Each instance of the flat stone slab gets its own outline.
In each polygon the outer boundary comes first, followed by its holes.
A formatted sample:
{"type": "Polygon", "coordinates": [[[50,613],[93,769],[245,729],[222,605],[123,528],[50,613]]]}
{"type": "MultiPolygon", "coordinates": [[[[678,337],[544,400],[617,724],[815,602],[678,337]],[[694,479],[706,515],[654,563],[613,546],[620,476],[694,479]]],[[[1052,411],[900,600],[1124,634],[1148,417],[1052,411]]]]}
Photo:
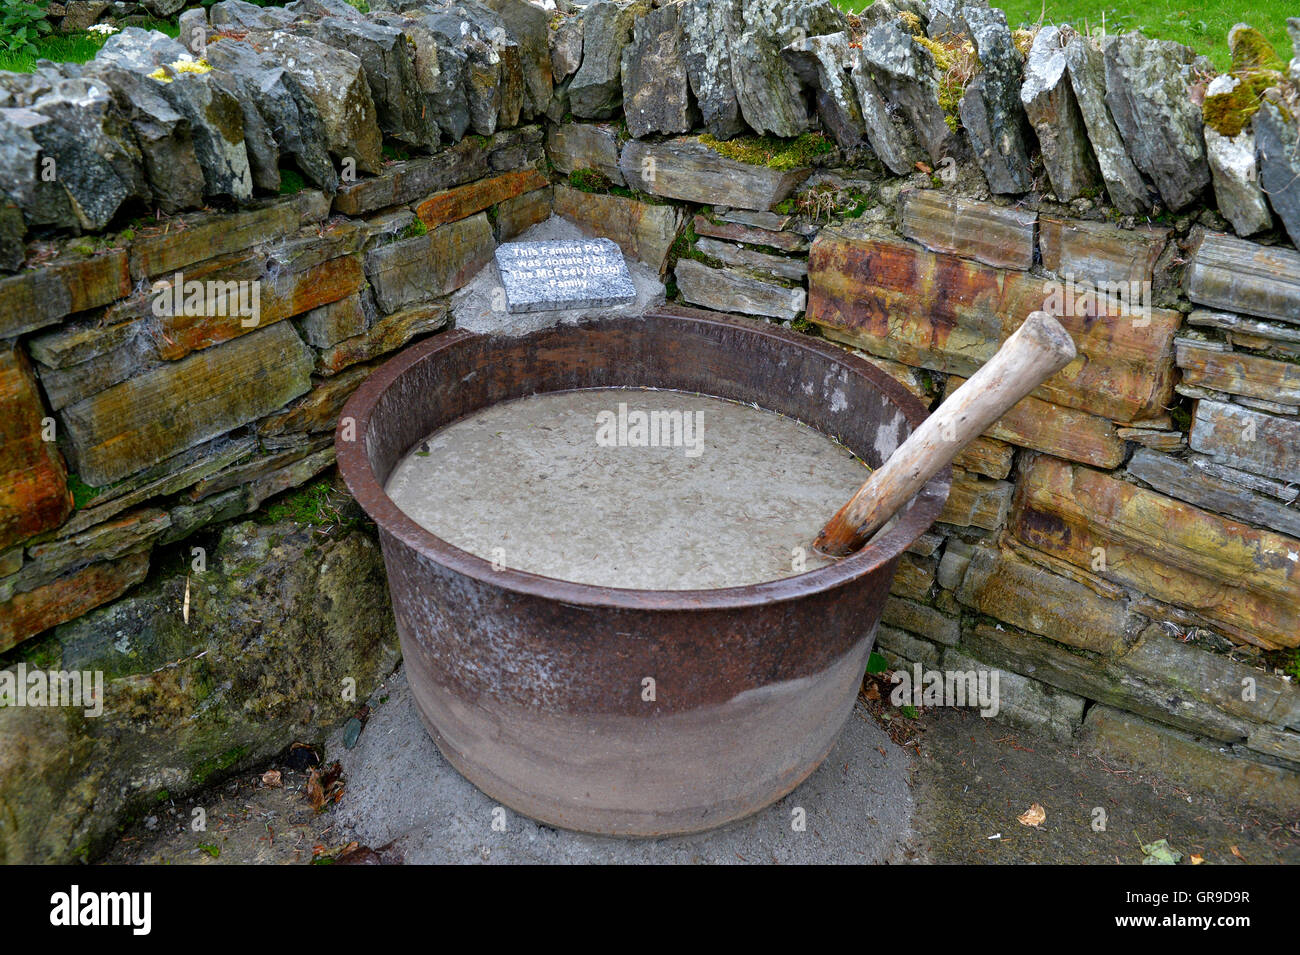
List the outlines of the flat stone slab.
{"type": "MultiPolygon", "coordinates": [[[[516,336],[559,325],[621,317],[643,316],[647,311],[665,302],[665,287],[658,273],[658,265],[649,266],[629,252],[625,261],[637,291],[636,301],[626,304],[511,314],[507,309],[500,271],[492,257],[467,286],[455,293],[450,301],[455,328],[482,334],[516,336]]],[[[592,236],[576,224],[554,214],[518,235],[520,242],[554,241],[581,241],[592,236]]]]}
{"type": "Polygon", "coordinates": [[[637,291],[619,247],[610,238],[504,243],[496,248],[495,258],[505,292],[507,311],[513,313],[558,310],[627,304],[636,300],[637,291]]]}

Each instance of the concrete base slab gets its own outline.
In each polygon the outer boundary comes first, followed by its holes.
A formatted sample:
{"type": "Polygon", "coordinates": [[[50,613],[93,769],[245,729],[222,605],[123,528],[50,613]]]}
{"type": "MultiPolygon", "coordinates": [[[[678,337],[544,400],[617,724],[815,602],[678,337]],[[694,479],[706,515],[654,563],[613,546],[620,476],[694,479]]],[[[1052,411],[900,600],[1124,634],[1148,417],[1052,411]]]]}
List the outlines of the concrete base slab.
{"type": "Polygon", "coordinates": [[[345,750],[340,732],[332,737],[326,750],[341,761],[347,780],[347,792],[335,810],[339,836],[376,848],[389,844],[408,864],[481,862],[500,863],[869,863],[909,861],[910,823],[914,808],[908,781],[912,759],[886,736],[859,706],[824,764],[793,793],[754,816],[712,832],[677,838],[629,840],[591,836],[544,827],[499,805],[459,776],[440,754],[420,722],[402,669],[372,700],[373,711],[354,750],[345,750]]]}

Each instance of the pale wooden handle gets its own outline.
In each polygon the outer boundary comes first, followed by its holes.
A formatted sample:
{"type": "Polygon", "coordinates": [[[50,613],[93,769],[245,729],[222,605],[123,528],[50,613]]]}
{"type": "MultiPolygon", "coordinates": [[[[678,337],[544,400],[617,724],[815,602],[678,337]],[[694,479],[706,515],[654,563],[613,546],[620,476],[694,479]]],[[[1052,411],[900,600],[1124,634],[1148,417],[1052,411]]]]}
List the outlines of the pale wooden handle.
{"type": "Polygon", "coordinates": [[[921,424],[823,528],[813,546],[818,552],[831,557],[844,557],[858,549],[960,451],[1036,387],[1075,358],[1076,350],[1071,337],[1055,318],[1045,312],[1033,312],[992,357],[921,424]]]}

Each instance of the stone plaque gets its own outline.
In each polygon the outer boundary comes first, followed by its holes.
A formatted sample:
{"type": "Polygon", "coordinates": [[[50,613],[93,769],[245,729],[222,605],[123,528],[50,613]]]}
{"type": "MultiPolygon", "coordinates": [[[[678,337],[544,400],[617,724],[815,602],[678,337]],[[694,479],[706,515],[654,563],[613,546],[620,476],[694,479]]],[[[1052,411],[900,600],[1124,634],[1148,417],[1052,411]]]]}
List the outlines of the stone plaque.
{"type": "Polygon", "coordinates": [[[606,305],[619,305],[636,301],[636,290],[619,247],[611,239],[600,239],[505,243],[498,246],[495,255],[505,292],[508,312],[514,313],[570,309],[606,305]]]}

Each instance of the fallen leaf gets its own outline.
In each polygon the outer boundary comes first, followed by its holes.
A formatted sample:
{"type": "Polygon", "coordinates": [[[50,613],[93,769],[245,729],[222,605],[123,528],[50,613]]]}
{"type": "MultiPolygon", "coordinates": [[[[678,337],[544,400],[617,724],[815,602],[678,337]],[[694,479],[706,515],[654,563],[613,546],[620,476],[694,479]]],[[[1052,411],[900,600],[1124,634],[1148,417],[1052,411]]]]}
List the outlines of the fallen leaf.
{"type": "Polygon", "coordinates": [[[306,785],[306,794],[310,805],[318,812],[323,811],[328,804],[340,801],[346,786],[342,778],[342,767],[338,761],[327,767],[323,776],[313,767],[306,785]]]}
{"type": "Polygon", "coordinates": [[[1037,828],[1046,820],[1046,814],[1044,809],[1039,803],[1033,803],[1031,807],[1022,814],[1017,817],[1019,822],[1023,825],[1029,826],[1037,828]]]}
{"type": "Polygon", "coordinates": [[[1244,862],[1246,861],[1244,857],[1236,845],[1230,847],[1231,853],[1237,858],[1244,862]]]}
{"type": "Polygon", "coordinates": [[[382,865],[383,861],[379,853],[375,850],[367,846],[361,846],[356,842],[352,842],[341,851],[337,857],[338,864],[349,865],[382,865]]]}
{"type": "Polygon", "coordinates": [[[306,785],[306,793],[308,801],[312,808],[318,812],[323,810],[325,803],[325,796],[318,772],[313,767],[306,785]]]}
{"type": "Polygon", "coordinates": [[[1176,865],[1182,858],[1182,854],[1173,849],[1168,843],[1166,839],[1161,839],[1153,843],[1140,846],[1145,856],[1142,865],[1176,865]]]}
{"type": "Polygon", "coordinates": [[[880,693],[878,688],[875,683],[870,683],[865,690],[865,697],[869,700],[876,701],[880,699],[880,693]]]}
{"type": "Polygon", "coordinates": [[[933,168],[924,162],[918,161],[914,164],[916,168],[923,173],[928,175],[933,173],[933,168]]]}
{"type": "Polygon", "coordinates": [[[1193,865],[1199,865],[1204,863],[1204,857],[1193,853],[1190,857],[1190,863],[1193,865]]]}
{"type": "Polygon", "coordinates": [[[272,788],[280,788],[282,785],[282,778],[280,770],[270,769],[265,772],[261,777],[263,785],[272,788]]]}

